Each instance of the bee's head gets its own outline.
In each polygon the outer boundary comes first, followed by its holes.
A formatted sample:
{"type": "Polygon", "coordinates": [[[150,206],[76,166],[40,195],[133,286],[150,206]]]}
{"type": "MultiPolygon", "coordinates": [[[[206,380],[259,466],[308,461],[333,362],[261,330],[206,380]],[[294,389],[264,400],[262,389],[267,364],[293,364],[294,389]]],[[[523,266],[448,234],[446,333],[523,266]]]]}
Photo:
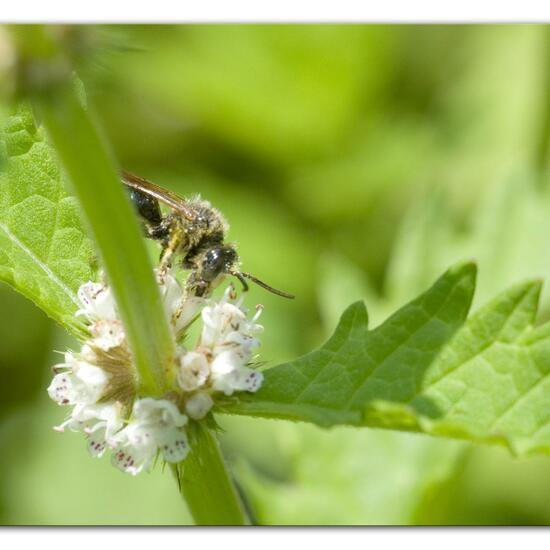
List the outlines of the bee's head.
{"type": "Polygon", "coordinates": [[[276,289],[261,281],[252,275],[238,270],[238,255],[234,247],[230,245],[219,245],[211,248],[204,254],[201,264],[200,270],[195,276],[191,276],[190,285],[197,296],[201,296],[208,295],[219,283],[222,279],[224,275],[229,274],[235,276],[242,283],[244,291],[248,290],[247,278],[272,293],[288,298],[293,298],[294,296],[290,294],[276,289]]]}
{"type": "Polygon", "coordinates": [[[200,276],[203,281],[211,284],[223,274],[229,274],[233,272],[238,261],[238,256],[235,248],[230,245],[221,245],[210,248],[206,253],[203,259],[201,269],[200,276]]]}

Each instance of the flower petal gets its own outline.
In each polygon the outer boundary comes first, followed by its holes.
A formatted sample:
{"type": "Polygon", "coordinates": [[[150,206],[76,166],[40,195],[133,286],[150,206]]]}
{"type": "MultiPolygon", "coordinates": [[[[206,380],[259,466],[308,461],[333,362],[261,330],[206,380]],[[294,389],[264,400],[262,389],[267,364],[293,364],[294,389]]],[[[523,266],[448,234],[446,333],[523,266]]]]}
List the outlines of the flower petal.
{"type": "Polygon", "coordinates": [[[185,391],[193,391],[205,384],[208,378],[210,371],[207,359],[203,353],[193,352],[188,352],[183,355],[180,360],[180,368],[178,372],[177,378],[179,386],[185,391]]]}
{"type": "Polygon", "coordinates": [[[106,447],[105,428],[102,428],[91,432],[88,436],[88,440],[87,445],[89,453],[94,457],[99,458],[104,454],[106,447]]]}
{"type": "Polygon", "coordinates": [[[236,389],[241,390],[252,392],[256,392],[260,387],[263,381],[263,375],[262,373],[247,367],[241,367],[238,372],[237,385],[236,389]]]}
{"type": "Polygon", "coordinates": [[[180,430],[176,428],[168,430],[163,430],[157,434],[157,442],[165,460],[172,463],[177,463],[183,460],[187,455],[190,449],[186,435],[180,430]]]}
{"type": "Polygon", "coordinates": [[[151,452],[145,453],[133,447],[126,447],[118,446],[113,452],[111,460],[113,465],[122,471],[135,476],[145,469],[149,466],[156,453],[156,448],[151,452]]]}
{"type": "Polygon", "coordinates": [[[213,402],[212,398],[209,393],[204,392],[200,392],[193,395],[187,399],[185,405],[185,409],[187,413],[191,418],[196,419],[203,419],[213,406],[213,402]]]}
{"type": "Polygon", "coordinates": [[[68,353],[66,356],[66,363],[58,366],[57,369],[70,369],[59,373],[54,376],[50,385],[47,390],[50,397],[60,405],[80,404],[90,404],[95,402],[100,398],[106,387],[108,380],[108,375],[100,368],[83,361],[76,359],[73,354],[68,353]]]}
{"type": "Polygon", "coordinates": [[[53,377],[52,381],[47,390],[51,399],[55,401],[60,405],[70,405],[75,403],[76,392],[74,386],[74,375],[69,372],[61,372],[53,377]]]}
{"type": "Polygon", "coordinates": [[[94,323],[90,328],[93,338],[93,344],[103,350],[107,351],[115,347],[121,346],[125,339],[125,335],[123,326],[120,320],[111,320],[101,319],[94,323]]]}
{"type": "Polygon", "coordinates": [[[104,370],[100,368],[85,362],[78,362],[73,368],[74,375],[76,380],[75,388],[78,393],[77,401],[84,403],[94,403],[99,400],[105,390],[109,380],[109,376],[104,370]]]}
{"type": "Polygon", "coordinates": [[[211,365],[211,370],[213,378],[219,378],[219,377],[230,373],[241,366],[246,362],[246,358],[235,351],[230,349],[219,353],[214,359],[211,365]]]}
{"type": "Polygon", "coordinates": [[[258,390],[263,380],[263,374],[259,372],[244,366],[238,366],[229,372],[215,376],[214,379],[213,389],[216,391],[221,391],[226,395],[230,395],[235,391],[247,391],[254,392],[258,390]]]}
{"type": "Polygon", "coordinates": [[[113,436],[108,442],[113,449],[112,462],[117,468],[132,475],[136,475],[144,469],[148,467],[157,452],[157,445],[151,430],[147,427],[133,421],[122,430],[113,436]]]}
{"type": "Polygon", "coordinates": [[[113,320],[117,319],[116,308],[116,304],[110,288],[99,283],[90,281],[82,285],[79,289],[77,294],[83,308],[76,312],[76,316],[82,315],[86,317],[91,321],[102,319],[106,319],[113,320]]]}
{"type": "Polygon", "coordinates": [[[148,398],[144,398],[135,402],[133,409],[133,414],[137,423],[144,425],[150,425],[154,428],[180,427],[186,423],[187,417],[180,412],[176,405],[172,402],[167,400],[148,398]]]}
{"type": "Polygon", "coordinates": [[[182,298],[172,311],[171,321],[173,326],[177,336],[188,327],[195,319],[206,302],[203,298],[197,297],[190,297],[186,298],[182,298]]]}

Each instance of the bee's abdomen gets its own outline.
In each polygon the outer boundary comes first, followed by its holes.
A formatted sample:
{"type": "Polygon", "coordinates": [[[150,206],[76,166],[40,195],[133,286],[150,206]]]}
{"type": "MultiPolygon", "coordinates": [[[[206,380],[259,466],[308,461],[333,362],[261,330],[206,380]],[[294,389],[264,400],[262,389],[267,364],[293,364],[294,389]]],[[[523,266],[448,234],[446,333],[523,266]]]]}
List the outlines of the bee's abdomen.
{"type": "Polygon", "coordinates": [[[131,201],[139,214],[145,221],[154,226],[160,224],[162,220],[162,216],[158,201],[154,198],[133,188],[129,188],[129,193],[131,201]]]}

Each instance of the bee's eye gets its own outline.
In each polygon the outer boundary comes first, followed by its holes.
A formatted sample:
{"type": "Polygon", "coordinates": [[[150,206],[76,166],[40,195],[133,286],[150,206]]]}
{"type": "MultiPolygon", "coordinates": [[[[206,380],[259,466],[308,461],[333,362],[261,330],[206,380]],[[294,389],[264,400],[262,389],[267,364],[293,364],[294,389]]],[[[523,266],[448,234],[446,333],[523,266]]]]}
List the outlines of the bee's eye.
{"type": "Polygon", "coordinates": [[[206,254],[202,266],[201,276],[204,281],[211,282],[222,273],[228,271],[236,260],[236,253],[231,247],[217,247],[210,249],[206,254]]]}

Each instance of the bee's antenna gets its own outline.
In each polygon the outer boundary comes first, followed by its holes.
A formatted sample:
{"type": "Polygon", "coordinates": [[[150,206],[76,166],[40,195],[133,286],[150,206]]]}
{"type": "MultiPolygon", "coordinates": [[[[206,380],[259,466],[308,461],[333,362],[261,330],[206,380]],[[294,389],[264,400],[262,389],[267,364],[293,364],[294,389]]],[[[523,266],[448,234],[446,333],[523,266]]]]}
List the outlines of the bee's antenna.
{"type": "Polygon", "coordinates": [[[244,280],[245,277],[249,279],[266,290],[272,293],[282,297],[294,300],[295,296],[291,294],[274,288],[270,286],[248,273],[244,272],[234,273],[234,274],[241,282],[247,291],[248,286],[244,280]]]}
{"type": "Polygon", "coordinates": [[[249,289],[248,283],[246,281],[242,273],[238,272],[233,272],[232,275],[233,275],[239,280],[242,285],[244,293],[245,291],[246,293],[249,289]]]}

